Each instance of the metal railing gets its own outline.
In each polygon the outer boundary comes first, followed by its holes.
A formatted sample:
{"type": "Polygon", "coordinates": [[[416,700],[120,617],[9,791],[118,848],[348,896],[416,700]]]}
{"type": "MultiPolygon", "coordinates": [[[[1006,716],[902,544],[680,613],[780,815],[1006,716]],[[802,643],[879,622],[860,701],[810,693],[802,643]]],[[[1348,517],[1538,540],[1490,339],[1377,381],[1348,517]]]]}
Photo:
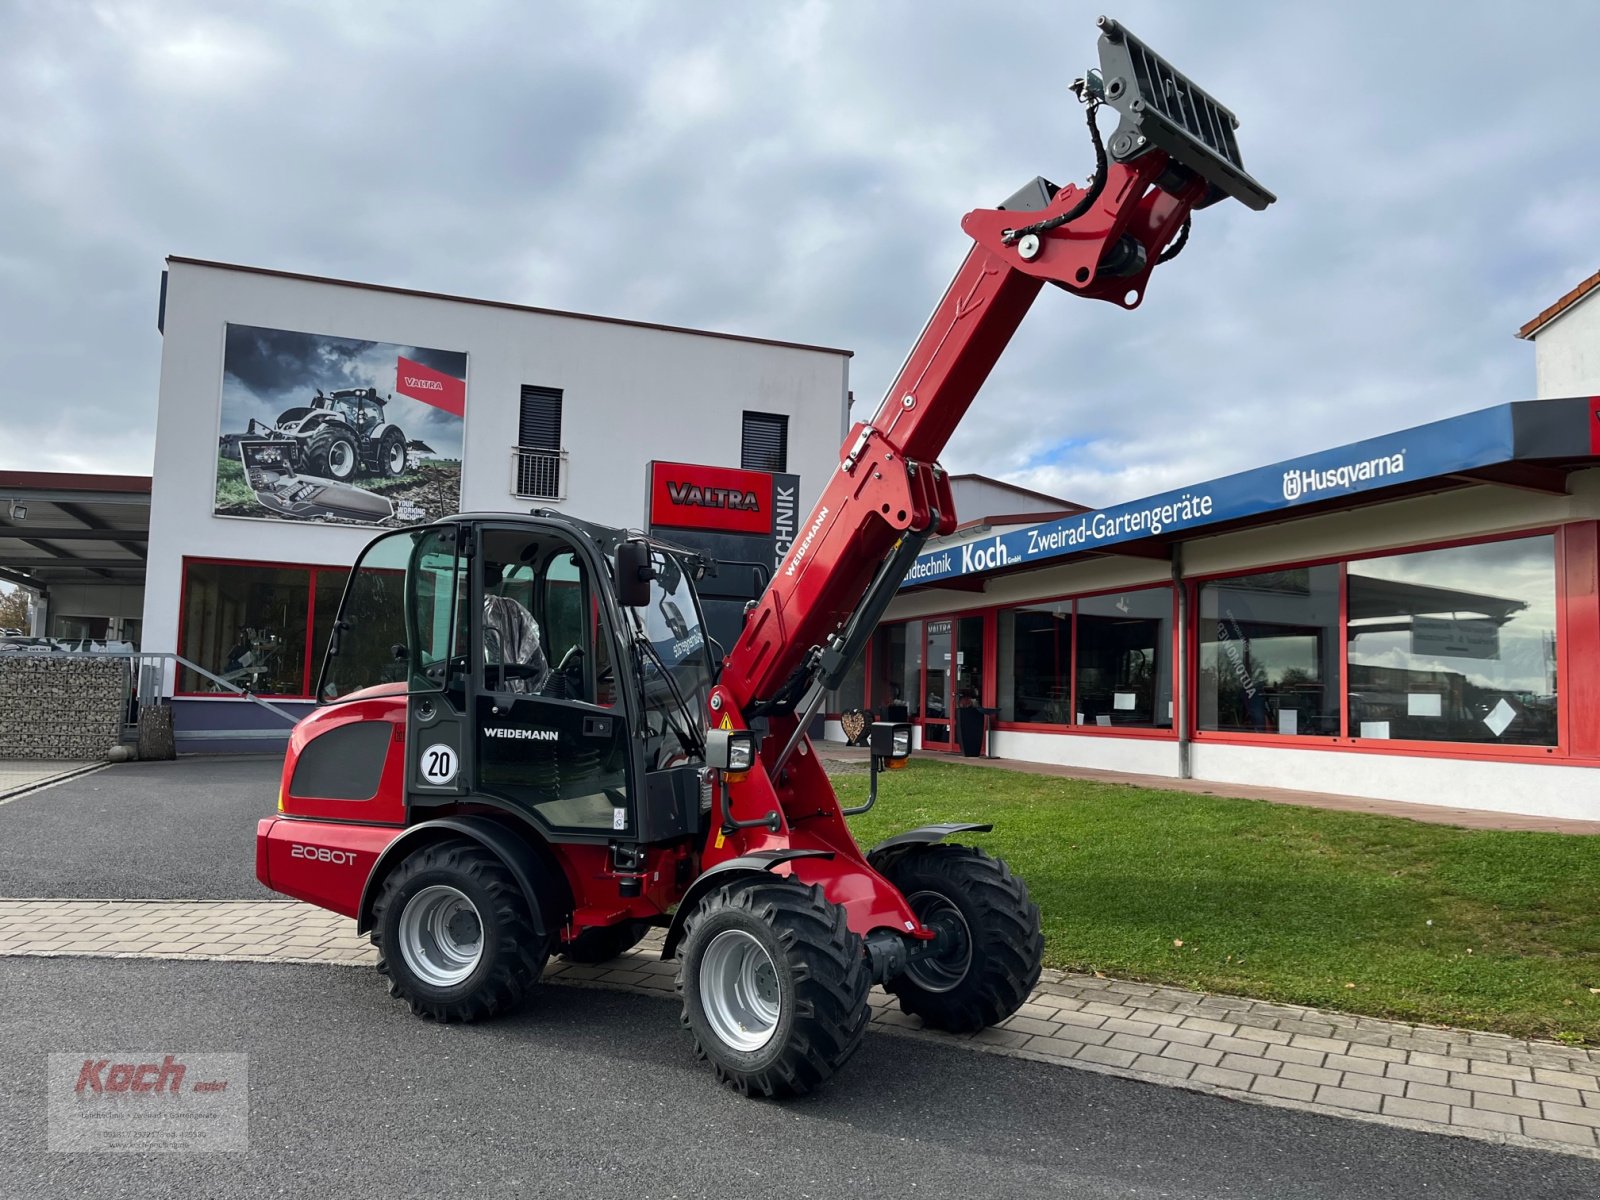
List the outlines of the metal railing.
{"type": "Polygon", "coordinates": [[[511,450],[511,490],[513,495],[520,498],[562,500],[566,499],[567,467],[567,451],[517,446],[511,450]]]}

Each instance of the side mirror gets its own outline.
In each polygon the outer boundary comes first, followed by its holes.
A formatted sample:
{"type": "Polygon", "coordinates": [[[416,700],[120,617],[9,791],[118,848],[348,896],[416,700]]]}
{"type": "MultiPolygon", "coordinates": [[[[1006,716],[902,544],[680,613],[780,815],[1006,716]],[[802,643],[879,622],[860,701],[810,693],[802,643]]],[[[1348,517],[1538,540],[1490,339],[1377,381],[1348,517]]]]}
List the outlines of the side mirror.
{"type": "Polygon", "coordinates": [[[615,583],[618,603],[625,607],[637,608],[647,606],[651,595],[650,582],[654,575],[649,547],[646,543],[635,541],[625,541],[618,546],[615,556],[615,583]]]}

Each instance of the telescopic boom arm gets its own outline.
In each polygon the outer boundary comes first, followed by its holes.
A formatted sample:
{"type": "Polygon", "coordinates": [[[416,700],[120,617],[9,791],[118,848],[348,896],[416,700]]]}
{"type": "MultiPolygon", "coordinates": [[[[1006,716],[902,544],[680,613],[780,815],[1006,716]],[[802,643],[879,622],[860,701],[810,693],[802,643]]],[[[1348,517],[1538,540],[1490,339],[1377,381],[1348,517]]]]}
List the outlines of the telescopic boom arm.
{"type": "Polygon", "coordinates": [[[957,527],[948,478],[936,460],[1046,281],[1082,296],[1134,308],[1142,301],[1151,271],[1182,248],[1192,211],[1231,196],[1259,211],[1275,199],[1243,172],[1232,114],[1114,21],[1101,17],[1100,68],[1073,86],[1087,107],[1099,168],[1087,188],[1034,180],[999,208],[974,210],[961,223],[975,242],[872,420],[853,427],[831,480],[727,657],[714,705],[736,711],[741,727],[753,717],[773,717],[772,733],[788,735],[769,768],[776,776],[828,689],[836,687],[859,654],[924,542],[957,527]],[[1093,116],[1102,103],[1122,115],[1109,143],[1103,147],[1093,116]]]}

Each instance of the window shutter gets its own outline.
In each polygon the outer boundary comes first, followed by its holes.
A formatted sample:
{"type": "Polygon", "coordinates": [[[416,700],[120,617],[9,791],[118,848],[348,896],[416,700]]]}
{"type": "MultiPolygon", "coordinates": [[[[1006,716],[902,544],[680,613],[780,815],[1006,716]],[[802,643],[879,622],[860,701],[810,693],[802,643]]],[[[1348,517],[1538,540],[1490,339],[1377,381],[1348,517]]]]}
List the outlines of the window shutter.
{"type": "Polygon", "coordinates": [[[741,465],[742,469],[781,473],[787,471],[787,436],[788,416],[745,411],[743,418],[741,465]]]}
{"type": "Polygon", "coordinates": [[[548,450],[561,450],[561,426],[563,390],[524,385],[521,389],[519,433],[520,447],[548,450]]]}

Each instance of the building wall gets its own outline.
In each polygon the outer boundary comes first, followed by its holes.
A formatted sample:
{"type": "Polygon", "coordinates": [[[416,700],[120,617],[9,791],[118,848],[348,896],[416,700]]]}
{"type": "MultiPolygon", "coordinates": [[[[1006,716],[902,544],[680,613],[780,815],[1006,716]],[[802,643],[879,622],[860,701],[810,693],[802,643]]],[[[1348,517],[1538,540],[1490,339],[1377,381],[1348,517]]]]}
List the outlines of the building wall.
{"type": "MultiPolygon", "coordinates": [[[[1190,745],[1190,775],[1201,780],[1300,789],[1459,807],[1591,819],[1600,814],[1600,760],[1573,757],[1533,763],[1538,747],[1512,761],[1473,754],[1471,747],[1438,743],[1438,750],[1328,744],[1280,745],[1243,744],[1227,735],[1205,734],[1190,745]]],[[[1338,560],[1438,543],[1549,529],[1571,523],[1600,520],[1600,468],[1571,474],[1567,496],[1492,486],[1462,488],[1184,541],[1179,554],[1185,580],[1322,560],[1338,560]]],[[[1171,583],[1171,563],[1108,555],[1054,567],[988,577],[981,593],[948,588],[910,590],[896,599],[885,620],[916,619],[1019,605],[1051,598],[1171,583]]],[[[1176,778],[1182,767],[1177,734],[1124,731],[1082,734],[1012,729],[992,732],[989,751],[1001,757],[1176,778]]],[[[1575,712],[1600,667],[1575,662],[1560,684],[1575,712]]],[[[955,546],[990,536],[978,529],[946,541],[955,546]]],[[[1184,679],[1185,706],[1193,705],[1191,681],[1184,679]]],[[[1600,581],[1586,583],[1591,595],[1600,581]]],[[[1570,726],[1562,738],[1574,742],[1570,726]]]]}
{"type": "Polygon", "coordinates": [[[520,387],[529,384],[564,389],[562,442],[569,453],[567,498],[558,507],[603,523],[638,527],[645,519],[645,465],[651,458],[738,466],[742,411],[789,414],[789,470],[801,477],[801,503],[809,509],[838,460],[847,411],[848,357],[838,352],[776,346],[694,333],[675,332],[173,262],[168,279],[142,648],[152,651],[176,650],[183,556],[348,566],[372,534],[365,529],[213,517],[212,511],[225,324],[229,322],[462,351],[468,355],[462,510],[525,511],[538,503],[513,497],[511,451],[517,440],[520,387]]]}
{"type": "Polygon", "coordinates": [[[1536,382],[1538,398],[1594,395],[1600,392],[1600,298],[1593,293],[1553,320],[1535,335],[1536,382]]]}

